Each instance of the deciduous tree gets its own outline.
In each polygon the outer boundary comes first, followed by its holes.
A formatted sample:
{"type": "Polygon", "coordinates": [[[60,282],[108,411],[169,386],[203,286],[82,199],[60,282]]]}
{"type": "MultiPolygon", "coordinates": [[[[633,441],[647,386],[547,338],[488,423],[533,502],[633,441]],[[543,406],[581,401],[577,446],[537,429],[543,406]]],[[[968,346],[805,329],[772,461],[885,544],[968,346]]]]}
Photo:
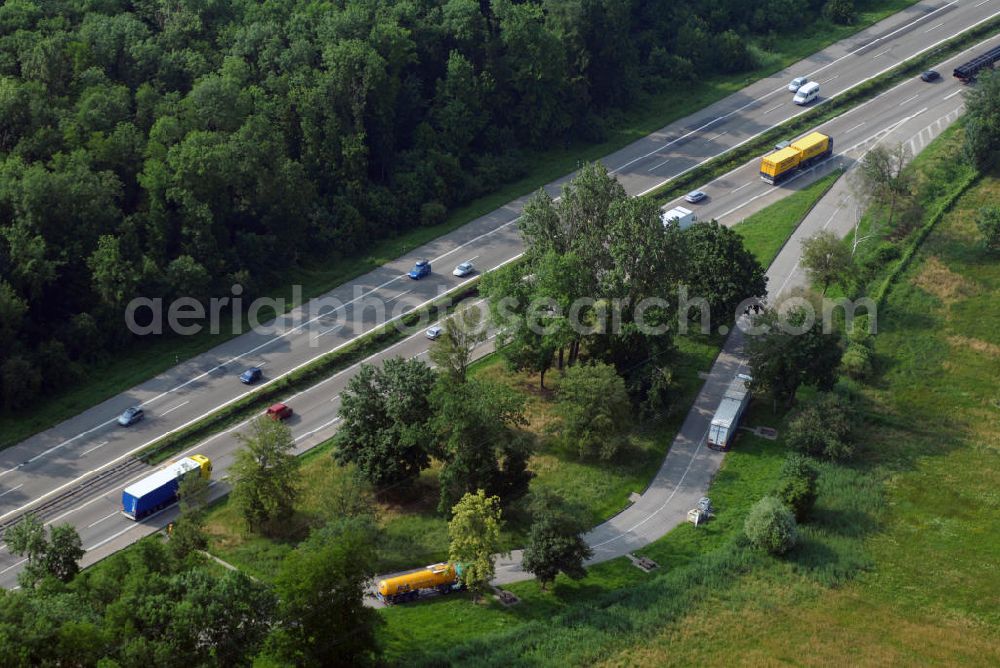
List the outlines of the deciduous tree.
{"type": "Polygon", "coordinates": [[[623,379],[618,375],[614,367],[606,364],[595,363],[577,365],[567,370],[560,384],[557,397],[557,409],[562,421],[554,428],[566,444],[576,447],[581,457],[596,457],[602,460],[608,460],[614,457],[625,441],[631,406],[623,379]]]}
{"type": "Polygon", "coordinates": [[[779,498],[772,496],[767,496],[758,501],[751,509],[744,523],[744,532],[753,547],[775,555],[785,554],[796,544],[798,536],[797,526],[794,515],[779,498]]]}
{"type": "Polygon", "coordinates": [[[51,527],[47,538],[43,523],[37,517],[29,514],[5,533],[4,538],[12,555],[26,556],[26,565],[18,577],[19,582],[27,589],[33,589],[41,579],[49,576],[65,582],[72,580],[79,571],[79,561],[85,554],[80,537],[75,528],[67,523],[51,527]]]}
{"type": "Polygon", "coordinates": [[[495,575],[495,565],[494,556],[501,551],[500,534],[503,524],[499,497],[489,496],[481,489],[474,493],[466,493],[452,509],[452,518],[449,523],[449,535],[450,539],[449,558],[462,566],[462,580],[478,599],[495,575]]]}
{"type": "Polygon", "coordinates": [[[792,453],[787,458],[782,467],[776,494],[793,512],[798,523],[806,521],[817,499],[817,487],[818,471],[802,454],[792,453]]]}
{"type": "Polygon", "coordinates": [[[834,393],[825,393],[805,404],[789,421],[786,440],[791,447],[805,454],[837,461],[849,459],[853,455],[854,449],[852,434],[853,429],[850,406],[846,400],[834,393]]]}
{"type": "Polygon", "coordinates": [[[283,521],[291,515],[299,490],[297,477],[300,460],[293,454],[295,444],[289,427],[280,421],[261,416],[250,422],[250,434],[236,434],[242,446],[236,453],[230,472],[233,488],[231,495],[232,502],[251,531],[278,532],[283,521]]]}
{"type": "Polygon", "coordinates": [[[377,559],[370,533],[353,521],[338,526],[317,531],[283,561],[276,580],[276,588],[280,602],[280,623],[272,633],[264,654],[279,663],[315,666],[352,666],[373,663],[377,655],[375,631],[380,621],[377,611],[364,605],[364,597],[377,559]]]}
{"type": "Polygon", "coordinates": [[[857,179],[857,186],[866,201],[877,204],[887,209],[887,226],[892,226],[894,215],[901,201],[912,196],[913,179],[911,174],[905,169],[909,155],[907,148],[901,143],[890,147],[883,145],[877,145],[867,152],[862,159],[857,179]]]}
{"type": "Polygon", "coordinates": [[[977,213],[976,220],[976,224],[983,239],[983,245],[989,250],[995,251],[1000,250],[1000,207],[994,206],[980,208],[977,213]]]}
{"type": "Polygon", "coordinates": [[[965,112],[965,155],[981,170],[986,170],[998,164],[1000,160],[1000,74],[986,69],[977,74],[977,83],[964,94],[965,112]]]}
{"type": "Polygon", "coordinates": [[[836,235],[829,231],[823,230],[802,241],[802,249],[801,264],[806,271],[811,282],[821,285],[821,294],[825,295],[830,286],[837,283],[842,283],[847,276],[852,264],[852,256],[850,251],[847,247],[836,235]]]}
{"type": "Polygon", "coordinates": [[[506,500],[526,489],[530,474],[525,470],[530,452],[525,438],[515,431],[527,423],[524,413],[525,398],[505,385],[478,379],[471,379],[461,386],[439,381],[433,395],[434,416],[432,423],[436,451],[444,463],[440,478],[440,491],[439,511],[446,512],[465,494],[481,489],[506,500]]]}
{"type": "Polygon", "coordinates": [[[730,228],[719,225],[715,220],[704,223],[698,223],[684,232],[684,246],[686,254],[684,281],[687,287],[689,299],[704,298],[709,304],[712,328],[731,322],[737,315],[737,306],[746,299],[765,297],[767,280],[763,267],[746,248],[742,237],[730,228]]]}
{"type": "Polygon", "coordinates": [[[452,383],[465,383],[466,374],[474,352],[489,336],[482,308],[478,305],[469,305],[445,319],[442,335],[431,346],[428,357],[452,383]]]}
{"type": "Polygon", "coordinates": [[[777,402],[790,406],[800,385],[814,385],[822,390],[829,390],[835,382],[835,373],[840,361],[842,352],[838,335],[832,332],[824,333],[822,318],[815,307],[797,306],[788,307],[783,314],[771,308],[753,320],[756,332],[752,334],[748,344],[749,365],[752,371],[753,380],[751,386],[756,391],[766,391],[777,402]]]}
{"type": "Polygon", "coordinates": [[[334,456],[340,463],[354,463],[363,477],[379,489],[411,480],[430,464],[430,451],[428,422],[432,415],[430,397],[436,375],[424,362],[414,359],[391,358],[385,361],[381,367],[366,364],[349,380],[347,388],[342,394],[339,414],[344,422],[337,436],[334,456]]]}
{"type": "Polygon", "coordinates": [[[204,532],[205,513],[204,509],[207,504],[210,490],[210,481],[202,476],[198,469],[187,474],[179,483],[178,492],[180,514],[177,520],[173,522],[170,534],[170,546],[172,551],[179,559],[183,559],[193,552],[204,549],[207,544],[207,537],[204,532]]]}
{"type": "Polygon", "coordinates": [[[560,571],[575,581],[586,576],[584,561],[592,556],[593,552],[582,538],[582,534],[587,528],[581,518],[568,507],[563,500],[551,494],[540,493],[533,501],[531,508],[532,520],[527,547],[524,551],[522,564],[525,571],[535,574],[543,590],[552,583],[560,571]]]}

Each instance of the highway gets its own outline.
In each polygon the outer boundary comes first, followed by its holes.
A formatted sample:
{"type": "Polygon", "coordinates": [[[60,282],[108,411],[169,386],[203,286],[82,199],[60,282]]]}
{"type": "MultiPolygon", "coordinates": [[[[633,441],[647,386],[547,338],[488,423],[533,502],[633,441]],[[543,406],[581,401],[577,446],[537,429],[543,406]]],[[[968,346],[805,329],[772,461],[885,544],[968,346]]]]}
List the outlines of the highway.
{"type": "MultiPolygon", "coordinates": [[[[524,202],[522,198],[332,293],[281,319],[288,329],[279,334],[253,333],[241,336],[75,418],[0,453],[0,521],[14,519],[34,500],[59,501],[45,519],[72,522],[81,531],[90,561],[162,525],[169,512],[137,525],[116,514],[122,486],[148,472],[128,455],[144,445],[249,391],[234,378],[245,366],[262,365],[268,380],[342,345],[377,324],[375,309],[365,298],[381,298],[389,313],[400,313],[461,283],[449,271],[458,262],[472,259],[480,270],[488,270],[516,256],[522,248],[513,223],[524,202]],[[110,424],[124,406],[142,402],[149,418],[128,430],[110,424]],[[403,275],[417,257],[430,257],[436,266],[432,277],[415,283],[403,275]],[[77,488],[87,476],[103,476],[86,491],[77,488]]],[[[760,132],[798,111],[776,85],[801,72],[836,75],[822,91],[825,97],[890,65],[887,55],[898,58],[931,45],[927,33],[939,41],[991,15],[991,0],[984,3],[932,3],[919,5],[770,79],[764,80],[696,115],[699,119],[716,118],[707,134],[695,118],[685,119],[608,157],[605,161],[632,194],[638,194],[760,132]],[[871,53],[870,44],[879,44],[879,53],[871,53]]],[[[847,160],[892,129],[897,135],[912,128],[928,139],[958,115],[961,88],[947,75],[938,83],[907,82],[854,112],[850,112],[820,128],[837,138],[836,155],[847,160]]],[[[755,161],[704,187],[711,197],[697,209],[701,219],[716,217],[729,225],[795,188],[805,178],[775,189],[757,178],[755,161]]],[[[327,438],[336,428],[337,395],[349,374],[345,372],[288,401],[297,410],[291,424],[301,450],[327,438]]],[[[229,431],[196,448],[215,459],[217,475],[223,475],[236,443],[229,431]]],[[[426,350],[426,339],[419,333],[384,353],[414,356],[426,350]]],[[[0,583],[12,587],[19,562],[4,551],[0,553],[0,583]]],[[[547,186],[554,195],[566,179],[547,186]]],[[[771,271],[779,271],[783,260],[780,256],[771,271]]],[[[793,280],[779,277],[771,286],[793,280]]],[[[953,65],[945,64],[940,68],[946,75],[953,65]]]]}

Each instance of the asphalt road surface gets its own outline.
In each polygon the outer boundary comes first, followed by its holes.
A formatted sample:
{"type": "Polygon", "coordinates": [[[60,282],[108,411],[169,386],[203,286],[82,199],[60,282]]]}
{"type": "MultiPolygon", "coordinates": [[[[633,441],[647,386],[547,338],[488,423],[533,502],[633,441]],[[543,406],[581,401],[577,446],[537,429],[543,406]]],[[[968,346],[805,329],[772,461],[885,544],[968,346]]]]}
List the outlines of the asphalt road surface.
{"type": "MultiPolygon", "coordinates": [[[[449,273],[456,263],[472,259],[482,272],[517,257],[522,248],[513,223],[524,202],[523,198],[337,290],[324,300],[316,300],[281,319],[291,327],[279,334],[254,333],[241,336],[75,418],[0,453],[0,522],[13,520],[34,502],[55,503],[44,519],[71,522],[82,532],[88,563],[160,527],[171,517],[171,510],[136,524],[117,515],[122,487],[150,471],[128,456],[151,441],[248,392],[234,377],[246,366],[263,365],[267,381],[347,342],[378,323],[376,308],[364,300],[379,297],[390,315],[431,299],[462,282],[449,273]],[[126,406],[142,402],[148,419],[128,430],[113,426],[114,417],[126,406]],[[417,257],[431,258],[436,272],[420,282],[411,281],[403,274],[417,257]]],[[[608,157],[604,162],[618,174],[629,193],[638,194],[784,120],[799,110],[777,86],[803,72],[822,83],[824,98],[893,64],[887,58],[901,59],[990,16],[994,0],[977,3],[923,3],[813,57],[786,72],[763,81],[608,157]],[[718,119],[704,129],[698,119],[718,119]]],[[[710,197],[696,208],[701,219],[715,217],[730,225],[801,185],[835,164],[848,164],[873,143],[891,135],[911,138],[916,151],[959,115],[962,87],[947,75],[937,83],[908,82],[818,128],[836,137],[835,156],[826,166],[776,188],[759,180],[755,161],[703,187],[710,197]]],[[[656,480],[638,504],[594,530],[595,544],[606,559],[634,548],[632,540],[598,532],[618,530],[623,535],[653,535],[669,513],[659,510],[634,529],[627,519],[651,505],[691,506],[670,481],[683,443],[675,443],[656,480]]],[[[344,372],[289,401],[297,413],[290,423],[302,451],[329,437],[336,427],[337,396],[349,372],[344,372]]],[[[789,243],[771,268],[771,288],[795,284],[798,244],[789,243]]],[[[696,416],[714,411],[720,389],[728,380],[708,380],[679,438],[698,442],[687,424],[696,416]]],[[[230,431],[195,448],[213,458],[218,476],[223,476],[235,445],[230,431]]],[[[427,340],[419,333],[380,355],[414,356],[426,350],[427,340]]],[[[20,562],[5,551],[0,551],[0,584],[11,587],[20,562]]],[[[731,369],[718,366],[740,350],[728,346],[711,374],[731,377],[731,369]]],[[[685,485],[695,484],[703,464],[685,464],[685,485]]],[[[833,227],[854,222],[841,208],[825,223],[833,227]]],[[[711,467],[711,456],[696,446],[697,461],[711,467]]],[[[939,68],[945,73],[970,55],[965,53],[939,68]]],[[[554,195],[567,177],[547,187],[554,195]]],[[[983,50],[1000,42],[992,39],[972,51],[983,50]]]]}

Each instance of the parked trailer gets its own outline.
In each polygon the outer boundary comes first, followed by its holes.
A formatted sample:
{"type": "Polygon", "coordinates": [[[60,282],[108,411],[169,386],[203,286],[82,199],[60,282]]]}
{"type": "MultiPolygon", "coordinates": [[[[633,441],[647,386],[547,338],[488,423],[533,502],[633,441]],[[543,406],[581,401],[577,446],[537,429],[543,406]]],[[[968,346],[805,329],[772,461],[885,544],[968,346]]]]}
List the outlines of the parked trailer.
{"type": "Polygon", "coordinates": [[[817,162],[826,158],[832,154],[833,146],[833,138],[818,132],[814,132],[792,143],[787,147],[773,152],[763,157],[760,168],[761,179],[771,184],[778,184],[792,175],[798,170],[806,168],[817,162]]]}
{"type": "Polygon", "coordinates": [[[138,520],[177,501],[177,497],[180,481],[187,475],[197,471],[205,480],[211,477],[212,465],[210,459],[202,455],[191,455],[173,463],[168,466],[125,488],[122,493],[122,511],[125,516],[133,520],[138,520]]]}
{"type": "Polygon", "coordinates": [[[957,67],[953,71],[953,76],[959,79],[964,83],[972,81],[982,69],[988,68],[992,68],[994,64],[1000,60],[1000,45],[983,54],[957,67]]]}
{"type": "Polygon", "coordinates": [[[453,563],[440,563],[431,565],[423,569],[379,581],[376,594],[378,599],[387,604],[392,604],[416,600],[423,591],[435,590],[442,594],[446,594],[463,589],[464,585],[461,580],[462,570],[461,566],[453,563]]]}
{"type": "Polygon", "coordinates": [[[740,420],[751,398],[749,383],[752,379],[748,374],[738,374],[730,384],[721,401],[710,426],[707,442],[709,448],[724,451],[728,449],[739,425],[740,420]]]}

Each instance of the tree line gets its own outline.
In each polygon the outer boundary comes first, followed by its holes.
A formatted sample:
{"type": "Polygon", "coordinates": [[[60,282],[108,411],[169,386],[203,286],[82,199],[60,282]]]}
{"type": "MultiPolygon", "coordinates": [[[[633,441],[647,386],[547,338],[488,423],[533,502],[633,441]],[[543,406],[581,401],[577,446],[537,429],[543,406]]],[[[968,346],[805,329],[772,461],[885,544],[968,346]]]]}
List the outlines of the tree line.
{"type": "Polygon", "coordinates": [[[0,379],[0,404],[9,409],[29,405],[47,391],[79,380],[87,366],[134,342],[123,323],[123,308],[133,297],[224,296],[235,282],[243,285],[248,302],[295,264],[351,257],[373,240],[442,221],[450,209],[523,174],[525,152],[603,138],[607,121],[648,94],[713,73],[746,71],[757,62],[750,37],[771,35],[772,40],[835,5],[832,19],[849,22],[853,0],[712,0],[571,0],[567,1],[381,0],[254,2],[246,0],[12,0],[0,6],[0,379]]]}

